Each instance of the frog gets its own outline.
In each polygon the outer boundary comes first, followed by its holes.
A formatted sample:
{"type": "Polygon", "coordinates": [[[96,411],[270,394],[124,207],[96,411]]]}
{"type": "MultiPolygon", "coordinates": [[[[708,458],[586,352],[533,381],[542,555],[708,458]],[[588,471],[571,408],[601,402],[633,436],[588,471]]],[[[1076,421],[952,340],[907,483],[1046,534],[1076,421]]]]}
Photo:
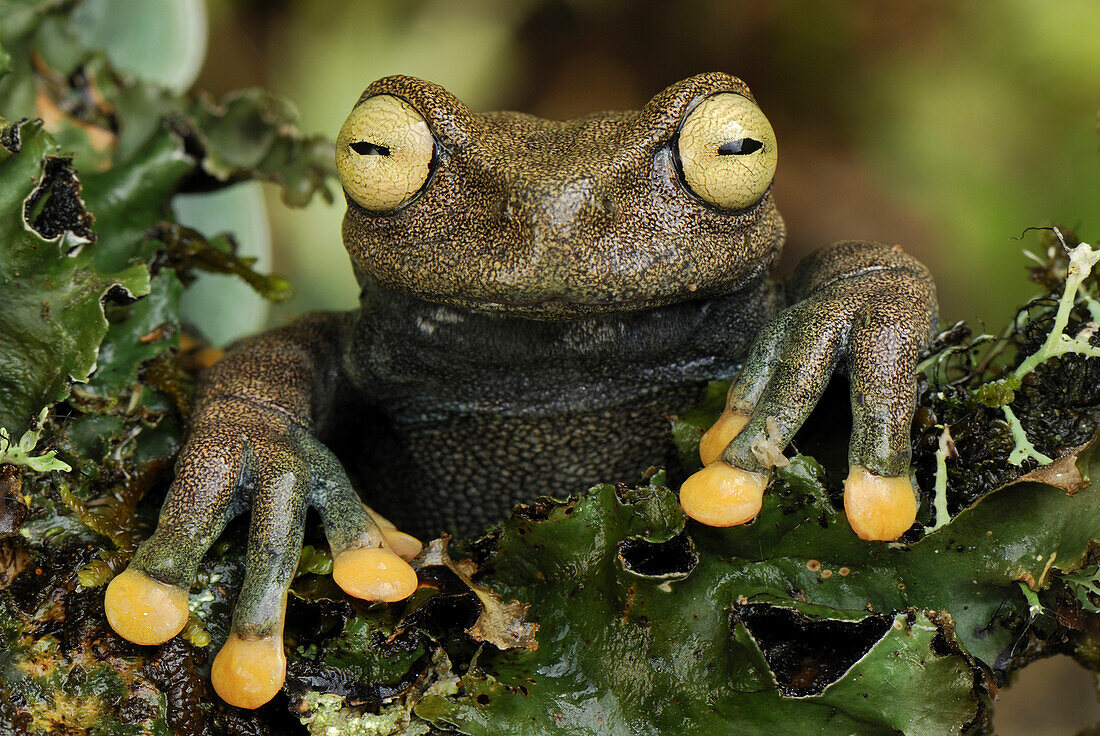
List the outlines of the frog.
{"type": "Polygon", "coordinates": [[[701,469],[681,481],[678,498],[691,523],[730,528],[753,521],[785,449],[836,373],[848,375],[852,420],[843,504],[852,530],[871,545],[897,539],[915,522],[918,494],[910,469],[917,361],[937,326],[936,288],[928,269],[899,247],[854,240],[830,244],[809,255],[784,279],[770,276],[787,236],[772,192],[778,154],[774,130],[744,81],[724,73],[703,73],[670,85],[637,111],[603,112],[558,122],[516,112],[476,113],[441,86],[411,76],[389,76],[371,83],[356,101],[335,142],[335,164],[346,202],[341,235],[362,293],[358,310],[307,315],[235,345],[199,381],[192,417],[155,530],[105,592],[105,612],[114,631],[136,644],[157,645],[180,633],[188,618],[188,594],[203,556],[233,517],[250,511],[245,567],[229,633],[211,665],[211,682],[223,701],[248,709],[267,703],[285,684],[284,620],[288,593],[301,552],[308,508],[317,510],[332,554],[334,582],[350,596],[369,601],[400,602],[417,588],[413,559],[427,536],[475,534],[540,495],[561,496],[603,481],[637,478],[648,465],[676,462],[667,418],[692,404],[710,380],[732,379],[723,412],[700,440],[701,469]]]}

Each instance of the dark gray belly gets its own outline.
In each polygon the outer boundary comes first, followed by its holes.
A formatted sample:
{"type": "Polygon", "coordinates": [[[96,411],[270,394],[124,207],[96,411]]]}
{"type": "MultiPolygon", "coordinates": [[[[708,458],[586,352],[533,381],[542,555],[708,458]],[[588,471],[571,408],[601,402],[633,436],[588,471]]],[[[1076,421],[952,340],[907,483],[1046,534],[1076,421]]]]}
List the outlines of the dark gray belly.
{"type": "Polygon", "coordinates": [[[675,459],[668,417],[695,404],[706,380],[731,376],[763,322],[777,310],[777,296],[769,284],[760,281],[733,295],[636,313],[562,322],[537,322],[440,306],[389,292],[373,291],[365,301],[342,365],[350,387],[325,439],[345,464],[364,500],[406,531],[430,538],[445,530],[468,536],[506,517],[515,504],[529,502],[541,495],[563,496],[605,482],[636,483],[649,465],[670,465],[675,459]]]}
{"type": "Polygon", "coordinates": [[[373,412],[362,417],[333,448],[348,467],[364,500],[404,530],[429,539],[444,530],[469,536],[504,518],[516,504],[529,502],[541,495],[564,496],[602,482],[637,484],[647,467],[675,464],[676,452],[671,440],[669,415],[682,411],[698,400],[703,384],[695,382],[663,388],[625,404],[544,416],[473,413],[409,422],[373,412]]]}

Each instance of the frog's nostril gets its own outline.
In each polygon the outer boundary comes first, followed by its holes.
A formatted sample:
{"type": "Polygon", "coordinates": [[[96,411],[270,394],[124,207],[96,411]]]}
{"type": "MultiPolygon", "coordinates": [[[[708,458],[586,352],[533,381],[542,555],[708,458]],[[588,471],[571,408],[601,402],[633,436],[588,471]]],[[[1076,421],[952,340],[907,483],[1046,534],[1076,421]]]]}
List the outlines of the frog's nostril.
{"type": "Polygon", "coordinates": [[[603,194],[599,198],[597,202],[599,212],[608,218],[613,218],[617,212],[617,206],[613,197],[607,194],[603,194]]]}
{"type": "Polygon", "coordinates": [[[516,219],[519,214],[522,210],[519,200],[514,191],[506,191],[499,201],[497,207],[497,214],[500,220],[508,221],[516,219]]]}

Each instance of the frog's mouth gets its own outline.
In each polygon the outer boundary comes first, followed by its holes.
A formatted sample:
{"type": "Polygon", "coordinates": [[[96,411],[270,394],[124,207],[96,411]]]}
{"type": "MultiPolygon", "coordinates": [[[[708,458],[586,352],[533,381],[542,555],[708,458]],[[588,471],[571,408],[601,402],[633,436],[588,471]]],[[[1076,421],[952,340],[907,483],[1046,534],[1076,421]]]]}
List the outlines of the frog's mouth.
{"type": "Polygon", "coordinates": [[[575,299],[565,295],[553,295],[531,300],[482,300],[465,297],[420,294],[420,298],[430,301],[482,312],[500,313],[532,319],[559,320],[621,312],[633,312],[659,308],[687,300],[673,297],[657,298],[637,298],[594,300],[575,299]]]}
{"type": "Polygon", "coordinates": [[[390,287],[425,301],[478,312],[541,321],[564,321],[611,314],[637,313],[689,302],[706,300],[717,296],[736,293],[767,277],[770,259],[738,278],[716,283],[703,288],[690,284],[658,294],[634,295],[624,294],[609,290],[605,296],[595,297],[566,290],[531,294],[524,298],[503,299],[496,296],[482,297],[410,290],[406,284],[395,284],[390,287]]]}

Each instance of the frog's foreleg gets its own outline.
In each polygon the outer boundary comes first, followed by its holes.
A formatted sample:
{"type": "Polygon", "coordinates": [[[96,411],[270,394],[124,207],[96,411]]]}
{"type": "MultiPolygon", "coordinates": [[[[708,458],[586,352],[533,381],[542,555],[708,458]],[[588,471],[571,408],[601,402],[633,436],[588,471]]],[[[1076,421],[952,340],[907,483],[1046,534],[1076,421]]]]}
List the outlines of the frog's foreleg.
{"type": "Polygon", "coordinates": [[[244,707],[258,707],[281,689],[285,674],[282,633],[287,593],[300,555],[306,509],[311,504],[319,509],[333,545],[339,582],[350,595],[376,600],[398,600],[416,588],[416,575],[399,555],[417,554],[418,540],[383,526],[358,499],[339,462],[314,434],[331,401],[342,324],[338,315],[321,315],[269,332],[233,351],[203,377],[190,430],[155,533],[139,547],[129,567],[109,584],[104,604],[109,622],[120,635],[139,644],[159,644],[180,632],[188,617],[188,591],[202,557],[232,517],[252,507],[245,577],[235,609],[230,635],[214,662],[211,675],[216,691],[228,702],[244,707]]]}
{"type": "Polygon", "coordinates": [[[849,450],[850,472],[845,484],[845,506],[852,528],[864,539],[896,539],[915,520],[916,498],[909,476],[911,419],[915,406],[915,368],[919,352],[929,343],[936,317],[935,289],[925,268],[898,250],[872,244],[848,242],[834,244],[803,261],[787,286],[795,302],[771,321],[759,337],[729,393],[725,411],[701,442],[700,453],[706,467],[684,482],[680,498],[688,515],[710,525],[729,526],[746,522],[758,514],[772,467],[784,461],[780,454],[816,404],[837,365],[843,365],[850,379],[854,423],[849,450]]]}

